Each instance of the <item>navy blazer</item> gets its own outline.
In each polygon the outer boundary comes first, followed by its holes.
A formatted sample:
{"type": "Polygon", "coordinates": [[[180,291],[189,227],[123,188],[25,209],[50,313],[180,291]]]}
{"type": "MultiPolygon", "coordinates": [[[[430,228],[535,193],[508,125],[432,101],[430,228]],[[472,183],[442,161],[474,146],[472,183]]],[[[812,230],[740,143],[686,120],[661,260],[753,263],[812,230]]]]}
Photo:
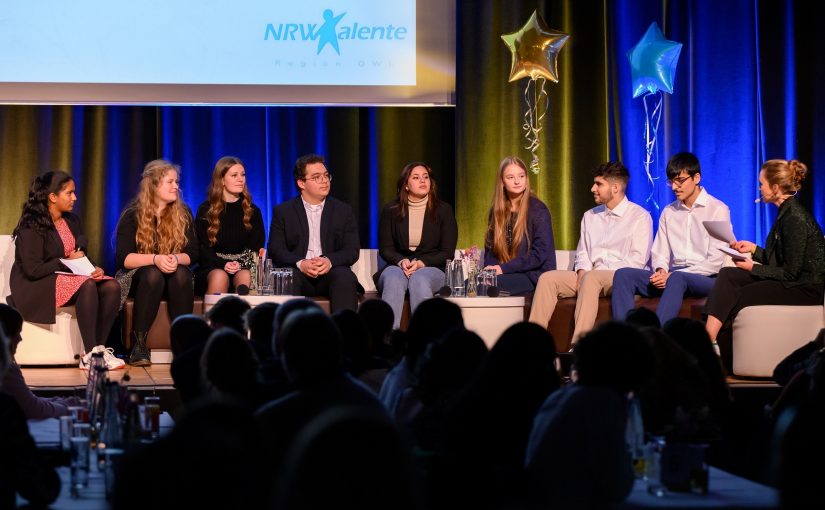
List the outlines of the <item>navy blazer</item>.
{"type": "MultiPolygon", "coordinates": [[[[296,263],[306,257],[309,239],[309,229],[307,217],[302,198],[299,196],[274,207],[267,248],[269,257],[275,266],[295,267],[296,263]]],[[[321,218],[320,234],[323,256],[329,259],[333,267],[340,266],[351,266],[359,259],[360,241],[353,210],[346,203],[328,196],[325,200],[321,218]]]]}
{"type": "Polygon", "coordinates": [[[554,240],[550,212],[546,205],[536,197],[530,196],[526,234],[522,239],[516,257],[505,263],[500,263],[492,251],[492,240],[489,226],[485,245],[484,266],[493,265],[500,265],[503,274],[518,273],[525,273],[535,286],[540,275],[544,272],[556,269],[556,261],[554,240]],[[530,241],[528,250],[528,237],[530,241]]]}

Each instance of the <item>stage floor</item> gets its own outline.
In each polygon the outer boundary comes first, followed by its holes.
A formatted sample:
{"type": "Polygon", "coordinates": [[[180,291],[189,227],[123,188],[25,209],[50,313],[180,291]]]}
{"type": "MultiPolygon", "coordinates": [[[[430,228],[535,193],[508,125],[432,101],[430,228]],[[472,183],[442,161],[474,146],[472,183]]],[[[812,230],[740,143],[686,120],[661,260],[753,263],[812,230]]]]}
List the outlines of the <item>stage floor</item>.
{"type": "MultiPolygon", "coordinates": [[[[63,367],[29,368],[23,367],[22,371],[28,385],[34,390],[73,390],[86,387],[88,372],[74,367],[63,367]]],[[[173,383],[170,373],[171,364],[154,364],[148,367],[128,367],[108,372],[110,379],[119,381],[128,376],[127,385],[144,389],[168,390],[173,388],[173,383]]]]}
{"type": "MultiPolygon", "coordinates": [[[[27,383],[34,390],[72,390],[86,386],[87,372],[74,367],[46,368],[24,368],[22,370],[27,383]]],[[[127,367],[121,370],[110,371],[109,375],[111,379],[119,380],[128,374],[128,385],[145,389],[169,390],[173,389],[173,383],[170,373],[171,364],[154,364],[148,367],[127,367]]],[[[765,379],[744,379],[733,377],[728,377],[728,384],[733,389],[779,388],[773,380],[765,379]]]]}

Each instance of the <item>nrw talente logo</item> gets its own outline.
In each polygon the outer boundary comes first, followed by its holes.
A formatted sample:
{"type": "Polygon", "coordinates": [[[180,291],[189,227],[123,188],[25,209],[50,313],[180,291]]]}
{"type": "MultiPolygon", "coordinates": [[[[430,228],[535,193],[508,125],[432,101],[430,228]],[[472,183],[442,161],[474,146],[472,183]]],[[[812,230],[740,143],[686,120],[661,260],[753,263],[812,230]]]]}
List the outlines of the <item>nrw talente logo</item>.
{"type": "Polygon", "coordinates": [[[316,56],[320,54],[327,46],[340,56],[339,41],[351,40],[356,41],[371,41],[375,40],[398,41],[405,40],[408,34],[407,26],[381,25],[366,25],[355,22],[351,24],[339,24],[346,15],[346,11],[336,16],[331,9],[325,9],[322,15],[323,23],[267,23],[263,40],[276,42],[297,41],[317,41],[316,56]]]}

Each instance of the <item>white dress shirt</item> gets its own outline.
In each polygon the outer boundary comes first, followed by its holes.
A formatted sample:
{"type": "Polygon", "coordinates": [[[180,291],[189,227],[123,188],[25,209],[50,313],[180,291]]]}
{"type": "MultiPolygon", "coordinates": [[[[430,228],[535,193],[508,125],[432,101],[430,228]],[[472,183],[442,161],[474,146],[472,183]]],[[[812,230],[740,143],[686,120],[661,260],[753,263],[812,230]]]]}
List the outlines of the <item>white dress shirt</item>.
{"type": "Polygon", "coordinates": [[[577,248],[574,270],[614,270],[625,267],[638,268],[646,268],[649,259],[652,237],[652,219],[647,210],[625,198],[611,210],[603,204],[585,212],[581,221],[581,233],[577,248]]]}
{"type": "Polygon", "coordinates": [[[321,219],[325,201],[315,205],[308,203],[301,197],[306,212],[309,232],[309,237],[307,250],[305,258],[295,265],[300,269],[300,263],[304,260],[315,258],[323,255],[320,236],[321,219]]]}
{"type": "Polygon", "coordinates": [[[693,206],[689,208],[680,201],[676,200],[664,208],[660,217],[657,233],[652,247],[651,264],[653,271],[663,267],[669,271],[678,270],[707,276],[717,274],[723,265],[725,254],[718,249],[727,245],[724,241],[711,238],[702,222],[712,220],[730,222],[730,214],[728,206],[708,193],[703,187],[693,206]]]}

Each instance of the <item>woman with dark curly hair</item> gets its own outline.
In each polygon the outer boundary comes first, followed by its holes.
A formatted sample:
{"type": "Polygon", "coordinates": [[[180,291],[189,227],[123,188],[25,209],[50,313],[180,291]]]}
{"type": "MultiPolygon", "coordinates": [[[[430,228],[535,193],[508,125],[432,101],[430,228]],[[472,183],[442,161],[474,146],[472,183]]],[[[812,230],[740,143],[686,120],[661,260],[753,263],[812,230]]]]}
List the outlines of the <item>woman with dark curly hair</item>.
{"type": "Polygon", "coordinates": [[[80,368],[86,368],[93,349],[103,352],[109,368],[122,368],[123,363],[104,347],[118,310],[120,290],[119,283],[104,275],[104,270],[97,266],[89,275],[72,274],[60,259],[78,259],[86,256],[86,241],[79,217],[72,213],[76,201],[75,184],[71,176],[63,171],[49,171],[35,178],[32,184],[19,221],[13,232],[15,243],[15,261],[12,268],[10,280],[11,295],[10,300],[26,321],[53,324],[56,319],[56,308],[75,304],[78,323],[84,346],[84,354],[81,358],[80,368]],[[56,274],[63,271],[70,274],[56,274]]]}
{"type": "Polygon", "coordinates": [[[245,169],[241,160],[231,156],[225,156],[216,161],[207,198],[198,208],[195,220],[196,230],[200,247],[199,269],[196,275],[196,294],[224,293],[243,285],[249,286],[251,282],[251,271],[254,257],[265,244],[265,233],[261,211],[252,202],[246,183],[245,169]]]}

